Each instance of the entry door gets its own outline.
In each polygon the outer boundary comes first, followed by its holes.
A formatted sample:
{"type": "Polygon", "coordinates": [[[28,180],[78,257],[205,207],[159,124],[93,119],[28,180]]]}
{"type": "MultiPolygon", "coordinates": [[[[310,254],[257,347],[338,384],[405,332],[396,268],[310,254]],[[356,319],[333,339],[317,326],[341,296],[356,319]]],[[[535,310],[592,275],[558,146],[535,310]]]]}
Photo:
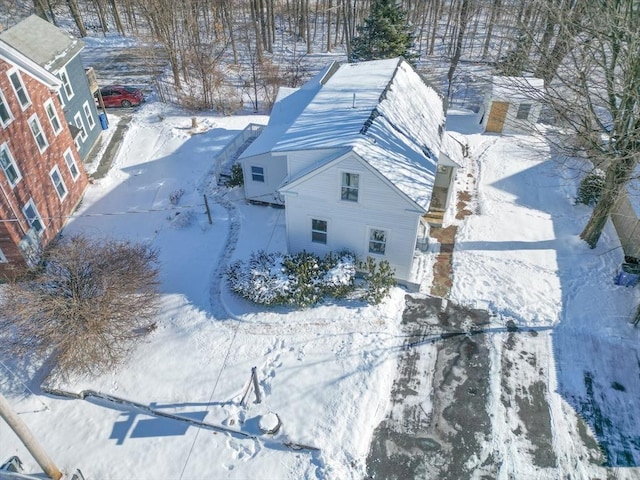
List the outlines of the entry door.
{"type": "Polygon", "coordinates": [[[502,133],[503,128],[509,106],[509,102],[492,102],[489,117],[487,121],[486,131],[489,132],[502,133]]]}

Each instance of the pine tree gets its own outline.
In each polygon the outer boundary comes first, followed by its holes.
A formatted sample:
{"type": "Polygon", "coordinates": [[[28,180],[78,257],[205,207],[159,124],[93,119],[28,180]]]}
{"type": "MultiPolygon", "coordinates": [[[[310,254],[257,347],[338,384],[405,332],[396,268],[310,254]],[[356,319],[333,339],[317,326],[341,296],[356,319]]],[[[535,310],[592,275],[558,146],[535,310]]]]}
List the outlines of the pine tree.
{"type": "Polygon", "coordinates": [[[407,21],[407,14],[395,0],[373,0],[369,15],[364,24],[357,27],[358,35],[352,39],[350,61],[354,62],[378,59],[392,58],[402,56],[412,63],[418,57],[412,52],[414,41],[414,36],[407,21]]]}

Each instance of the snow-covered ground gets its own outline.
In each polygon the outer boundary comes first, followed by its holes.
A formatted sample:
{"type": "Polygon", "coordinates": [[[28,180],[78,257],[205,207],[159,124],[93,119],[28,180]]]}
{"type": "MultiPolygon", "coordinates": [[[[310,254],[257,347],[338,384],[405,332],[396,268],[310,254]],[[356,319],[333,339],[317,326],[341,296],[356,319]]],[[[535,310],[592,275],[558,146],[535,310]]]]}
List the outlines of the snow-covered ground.
{"type": "MultiPolygon", "coordinates": [[[[365,461],[373,431],[389,408],[390,391],[404,339],[399,329],[405,294],[398,288],[384,305],[329,304],[305,310],[264,309],[231,296],[220,276],[227,261],[247,258],[251,250],[284,250],[284,211],[245,204],[240,191],[220,191],[208,180],[215,155],[249,123],[266,123],[265,116],[199,117],[200,128],[192,132],[190,116],[151,101],[136,112],[109,174],[90,186],[79,211],[64,230],[151,242],[161,250],[162,306],[155,329],[118,371],[93,379],[77,379],[53,386],[73,393],[91,390],[142,404],[143,408],[98,398],[64,399],[41,394],[39,365],[18,362],[0,353],[0,389],[56,462],[67,473],[79,467],[88,479],[193,479],[216,478],[361,479],[365,474],[365,461]],[[252,393],[241,403],[250,381],[252,366],[256,369],[263,401],[257,404],[252,393]],[[277,414],[283,425],[274,436],[260,433],[259,422],[273,419],[269,412],[277,414]],[[175,209],[168,197],[180,188],[186,191],[175,209]],[[151,413],[148,409],[193,420],[191,424],[151,413]],[[205,193],[212,209],[213,224],[209,225],[204,206],[205,193]]],[[[493,394],[486,407],[492,416],[492,447],[502,456],[501,478],[557,478],[570,473],[572,478],[595,478],[604,472],[583,456],[582,439],[570,437],[578,430],[574,409],[588,418],[583,402],[597,397],[600,417],[606,418],[602,438],[627,442],[632,464],[638,466],[640,422],[639,331],[625,323],[640,300],[640,291],[614,285],[612,279],[623,255],[610,224],[596,250],[590,250],[577,238],[590,210],[572,204],[576,181],[562,174],[546,149],[524,137],[501,137],[469,134],[472,158],[459,178],[471,171],[478,176],[477,213],[460,222],[454,257],[454,279],[451,299],[457,303],[491,310],[497,327],[511,320],[521,327],[542,327],[525,348],[534,349],[542,368],[521,367],[506,386],[521,389],[541,381],[546,387],[558,466],[542,470],[529,467],[525,436],[514,437],[517,416],[500,401],[502,349],[495,339],[491,359],[493,394]]],[[[38,472],[36,463],[7,426],[0,421],[0,461],[16,453],[25,463],[26,472],[38,472]]],[[[449,129],[471,133],[468,115],[451,115],[449,129]]],[[[637,468],[617,471],[620,478],[640,478],[637,468]]]]}

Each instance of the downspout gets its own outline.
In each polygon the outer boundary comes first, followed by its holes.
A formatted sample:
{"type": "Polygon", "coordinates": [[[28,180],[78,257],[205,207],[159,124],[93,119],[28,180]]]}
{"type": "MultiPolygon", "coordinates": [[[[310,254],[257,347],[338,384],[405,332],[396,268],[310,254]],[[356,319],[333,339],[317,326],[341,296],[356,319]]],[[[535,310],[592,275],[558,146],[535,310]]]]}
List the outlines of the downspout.
{"type": "Polygon", "coordinates": [[[1,182],[0,183],[0,188],[2,191],[4,197],[20,228],[24,237],[27,234],[20,220],[20,218],[17,214],[14,207],[7,194],[1,182]]]}

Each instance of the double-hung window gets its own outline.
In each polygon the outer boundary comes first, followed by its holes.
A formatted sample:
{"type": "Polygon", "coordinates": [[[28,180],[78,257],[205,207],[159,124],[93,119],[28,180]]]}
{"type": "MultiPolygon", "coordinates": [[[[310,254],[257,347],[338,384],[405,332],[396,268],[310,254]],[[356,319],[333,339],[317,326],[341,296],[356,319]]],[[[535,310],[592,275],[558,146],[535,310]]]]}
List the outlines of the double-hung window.
{"type": "Polygon", "coordinates": [[[312,231],[311,229],[312,235],[312,242],[316,243],[327,244],[327,221],[323,220],[316,219],[312,219],[312,231]]]}
{"type": "Polygon", "coordinates": [[[9,106],[3,93],[0,89],[0,124],[4,127],[10,124],[14,117],[13,116],[9,106]]]}
{"type": "Polygon", "coordinates": [[[50,173],[50,177],[52,181],[60,200],[63,200],[66,196],[68,192],[66,186],[58,168],[58,166],[54,166],[50,173]]]}
{"type": "Polygon", "coordinates": [[[49,121],[54,132],[56,136],[62,131],[62,125],[59,118],[53,102],[50,98],[44,105],[49,121]]]}
{"type": "Polygon", "coordinates": [[[387,233],[385,230],[375,229],[371,229],[369,235],[369,245],[368,249],[369,253],[380,255],[384,255],[385,254],[387,239],[387,233]]]}
{"type": "Polygon", "coordinates": [[[256,182],[260,182],[264,183],[265,181],[265,177],[264,168],[259,166],[251,166],[251,170],[252,180],[256,182]]]}
{"type": "Polygon", "coordinates": [[[78,135],[81,141],[83,142],[87,139],[87,134],[80,112],[77,112],[74,117],[74,121],[76,126],[79,130],[79,134],[78,135]]]}
{"type": "Polygon", "coordinates": [[[16,96],[23,110],[25,110],[31,103],[29,96],[25,87],[21,76],[19,70],[15,70],[9,73],[9,78],[13,88],[16,96]]]}
{"type": "Polygon", "coordinates": [[[12,156],[7,143],[0,145],[0,166],[4,172],[9,184],[13,187],[18,183],[21,178],[20,172],[12,156]]]}
{"type": "Polygon", "coordinates": [[[31,131],[41,153],[45,151],[48,146],[48,142],[45,136],[38,118],[36,113],[29,118],[28,123],[31,131]]]}
{"type": "Polygon", "coordinates": [[[343,172],[341,176],[342,177],[341,192],[341,199],[343,200],[356,202],[358,201],[359,187],[359,174],[343,172]]]}
{"type": "Polygon", "coordinates": [[[79,172],[76,161],[70,148],[68,148],[63,155],[65,162],[69,170],[74,181],[77,179],[80,173],[79,172]]]}
{"type": "Polygon", "coordinates": [[[92,113],[88,102],[84,102],[83,107],[83,109],[89,130],[93,129],[95,125],[95,120],[92,113]]]}
{"type": "Polygon", "coordinates": [[[59,73],[59,77],[62,82],[65,93],[67,100],[71,99],[74,95],[73,89],[70,82],[69,78],[65,69],[62,69],[59,73]]]}
{"type": "Polygon", "coordinates": [[[36,233],[40,234],[45,230],[44,224],[40,215],[32,199],[27,203],[22,210],[29,225],[36,233]]]}

